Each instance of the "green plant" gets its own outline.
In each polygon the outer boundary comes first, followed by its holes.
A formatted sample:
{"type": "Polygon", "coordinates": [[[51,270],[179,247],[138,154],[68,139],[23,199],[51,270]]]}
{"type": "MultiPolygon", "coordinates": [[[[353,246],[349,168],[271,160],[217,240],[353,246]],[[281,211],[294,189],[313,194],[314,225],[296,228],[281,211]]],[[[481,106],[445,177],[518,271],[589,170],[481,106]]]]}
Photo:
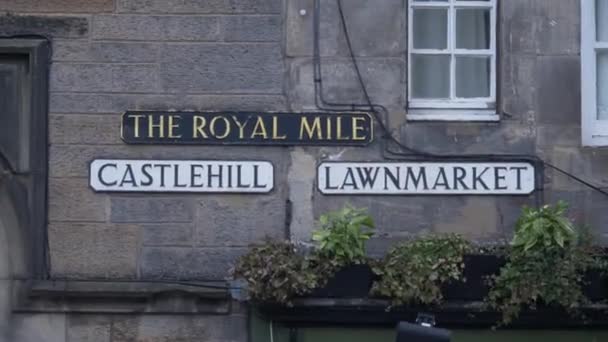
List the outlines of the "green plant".
{"type": "Polygon", "coordinates": [[[506,264],[498,275],[491,280],[492,288],[487,299],[489,306],[502,312],[502,325],[510,324],[518,316],[522,309],[528,307],[534,309],[539,305],[554,306],[560,307],[572,313],[576,313],[578,308],[587,301],[582,290],[584,273],[599,262],[594,251],[588,245],[581,243],[571,221],[565,216],[567,206],[563,201],[554,206],[546,205],[539,209],[524,208],[521,216],[517,223],[515,233],[506,264]]]}
{"type": "Polygon", "coordinates": [[[295,245],[289,242],[278,242],[268,241],[263,245],[253,248],[239,259],[232,274],[238,278],[243,278],[248,284],[248,292],[250,299],[263,302],[273,302],[290,305],[293,297],[303,295],[316,288],[321,281],[320,275],[315,271],[306,257],[300,253],[295,245]]]}
{"type": "Polygon", "coordinates": [[[451,281],[458,281],[463,280],[463,272],[464,266],[463,261],[464,255],[470,251],[471,245],[460,236],[455,234],[447,235],[431,235],[401,244],[391,250],[383,260],[373,267],[374,273],[382,278],[374,283],[372,294],[390,298],[393,306],[412,303],[427,304],[439,304],[443,299],[441,287],[451,281]]]}
{"type": "Polygon", "coordinates": [[[340,210],[327,213],[319,217],[319,229],[313,232],[312,240],[318,243],[317,250],[324,258],[328,258],[335,261],[335,266],[342,266],[364,262],[366,253],[365,248],[366,241],[370,239],[373,234],[374,224],[372,218],[367,213],[368,210],[347,205],[340,210]]]}
{"type": "Polygon", "coordinates": [[[566,244],[576,241],[577,236],[572,224],[565,214],[567,210],[567,203],[560,201],[554,206],[546,205],[539,209],[524,207],[521,215],[516,224],[515,234],[512,243],[514,249],[522,249],[526,251],[540,244],[546,247],[554,245],[564,248],[566,244]]]}

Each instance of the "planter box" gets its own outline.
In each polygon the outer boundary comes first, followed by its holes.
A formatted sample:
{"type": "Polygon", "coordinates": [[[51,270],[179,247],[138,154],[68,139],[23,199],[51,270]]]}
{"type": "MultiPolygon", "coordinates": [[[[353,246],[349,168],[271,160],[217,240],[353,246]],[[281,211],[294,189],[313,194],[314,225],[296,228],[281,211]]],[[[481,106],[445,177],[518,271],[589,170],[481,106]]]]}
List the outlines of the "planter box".
{"type": "Polygon", "coordinates": [[[583,288],[583,293],[590,301],[595,302],[608,299],[608,278],[606,275],[602,275],[599,270],[589,270],[585,275],[583,279],[584,283],[583,288]]]}
{"type": "Polygon", "coordinates": [[[463,301],[477,301],[484,300],[488,294],[489,290],[487,279],[490,276],[499,274],[500,270],[506,263],[506,258],[494,255],[482,255],[464,255],[464,261],[465,265],[464,272],[465,281],[461,282],[453,282],[445,286],[442,291],[446,301],[460,300],[463,301]]]}
{"type": "Polygon", "coordinates": [[[319,288],[315,290],[307,297],[328,298],[367,298],[375,277],[369,265],[363,264],[359,265],[351,265],[343,268],[336,272],[333,277],[331,277],[323,288],[319,288]]]}

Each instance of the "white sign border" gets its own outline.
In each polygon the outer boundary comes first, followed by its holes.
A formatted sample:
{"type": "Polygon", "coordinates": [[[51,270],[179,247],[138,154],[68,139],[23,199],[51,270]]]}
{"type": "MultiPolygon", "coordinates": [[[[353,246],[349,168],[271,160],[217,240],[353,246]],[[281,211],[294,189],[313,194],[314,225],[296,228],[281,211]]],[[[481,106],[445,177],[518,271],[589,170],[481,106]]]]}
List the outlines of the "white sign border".
{"type": "Polygon", "coordinates": [[[104,158],[93,158],[88,163],[88,186],[94,193],[119,194],[164,194],[168,195],[177,194],[203,195],[208,194],[232,194],[257,195],[270,194],[275,190],[276,176],[276,170],[275,166],[271,161],[265,160],[261,160],[241,159],[237,160],[215,159],[179,159],[145,158],[104,158]],[[99,160],[116,161],[146,161],[169,162],[219,162],[236,163],[243,162],[264,163],[269,165],[272,170],[272,184],[268,190],[260,191],[245,191],[241,190],[229,191],[203,191],[155,190],[146,190],[142,191],[138,190],[98,190],[93,187],[91,171],[92,163],[99,160]]]}
{"type": "Polygon", "coordinates": [[[537,165],[530,159],[523,159],[505,160],[491,160],[493,159],[475,161],[465,160],[452,160],[448,161],[426,160],[409,160],[355,161],[351,160],[347,161],[322,161],[317,164],[316,173],[317,173],[315,181],[318,192],[324,196],[402,196],[406,197],[419,196],[445,196],[449,197],[458,196],[478,196],[482,197],[495,196],[501,197],[510,196],[529,196],[539,190],[538,183],[543,181],[539,179],[537,165]],[[410,192],[366,192],[354,190],[347,190],[339,193],[333,192],[324,192],[320,185],[321,167],[327,164],[403,164],[403,163],[420,164],[500,164],[500,163],[509,164],[509,163],[528,164],[532,169],[534,173],[533,181],[534,181],[533,187],[530,192],[512,193],[500,193],[494,192],[480,193],[446,192],[442,193],[422,192],[418,193],[410,192]]]}

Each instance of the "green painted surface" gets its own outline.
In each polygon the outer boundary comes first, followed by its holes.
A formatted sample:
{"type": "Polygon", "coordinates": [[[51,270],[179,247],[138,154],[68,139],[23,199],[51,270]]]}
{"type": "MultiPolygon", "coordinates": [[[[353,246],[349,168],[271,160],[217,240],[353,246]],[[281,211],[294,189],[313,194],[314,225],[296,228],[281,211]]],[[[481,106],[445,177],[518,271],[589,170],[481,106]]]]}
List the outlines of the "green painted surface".
{"type": "MultiPolygon", "coordinates": [[[[582,330],[572,331],[538,331],[523,330],[501,331],[477,330],[459,330],[453,332],[453,342],[608,342],[608,331],[586,331],[582,330]]],[[[395,331],[390,329],[344,328],[296,328],[297,342],[395,342],[395,331]]],[[[281,325],[273,324],[271,340],[270,323],[254,315],[251,322],[251,342],[290,342],[289,335],[289,328],[281,325]]]]}

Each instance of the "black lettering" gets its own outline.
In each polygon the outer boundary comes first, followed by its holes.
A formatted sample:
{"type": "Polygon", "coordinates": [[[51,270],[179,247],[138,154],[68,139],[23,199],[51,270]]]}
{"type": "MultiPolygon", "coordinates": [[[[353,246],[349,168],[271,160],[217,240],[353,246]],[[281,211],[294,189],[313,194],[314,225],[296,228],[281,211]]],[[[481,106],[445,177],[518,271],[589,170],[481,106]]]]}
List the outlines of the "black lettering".
{"type": "Polygon", "coordinates": [[[367,187],[369,183],[369,187],[373,189],[379,171],[379,167],[373,168],[375,167],[357,167],[357,172],[363,188],[367,187]]]}
{"type": "Polygon", "coordinates": [[[202,178],[202,173],[198,172],[197,173],[197,169],[202,170],[203,166],[199,164],[191,164],[190,182],[191,186],[192,187],[201,188],[205,185],[201,182],[202,183],[196,183],[196,179],[198,178],[202,178]]]}
{"type": "Polygon", "coordinates": [[[258,183],[258,179],[259,179],[258,175],[259,169],[259,165],[253,165],[254,177],[254,188],[262,188],[262,189],[266,187],[267,186],[258,183]]]}
{"type": "Polygon", "coordinates": [[[340,188],[337,186],[332,186],[330,183],[330,167],[326,166],[325,169],[325,181],[326,179],[325,189],[332,190],[336,190],[340,188]]]}
{"type": "Polygon", "coordinates": [[[359,188],[357,184],[356,183],[353,171],[352,172],[352,168],[348,168],[347,174],[346,174],[344,179],[342,183],[341,189],[343,189],[347,186],[349,186],[353,188],[354,190],[358,190],[359,188]],[[350,178],[350,182],[349,180],[350,178]]]}
{"type": "Polygon", "coordinates": [[[119,186],[122,187],[126,183],[132,184],[134,188],[135,187],[138,187],[137,186],[131,165],[127,164],[127,166],[124,174],[120,184],[119,186]],[[128,179],[126,178],[129,177],[128,179]]]}
{"type": "Polygon", "coordinates": [[[421,180],[423,181],[423,188],[424,190],[428,190],[428,185],[426,175],[426,167],[420,167],[419,169],[418,176],[416,177],[413,172],[411,167],[408,167],[407,170],[404,189],[409,189],[409,181],[411,177],[414,184],[416,190],[417,189],[421,180]]]}
{"type": "Polygon", "coordinates": [[[102,176],[102,174],[105,168],[110,166],[116,169],[117,168],[117,164],[113,164],[109,163],[102,166],[101,166],[98,172],[98,178],[101,183],[105,186],[113,186],[117,184],[117,181],[111,182],[106,182],[102,176]]]}
{"type": "Polygon", "coordinates": [[[174,186],[177,188],[184,188],[188,185],[186,184],[180,184],[179,181],[179,164],[174,164],[174,186]]]}
{"type": "Polygon", "coordinates": [[[227,165],[228,184],[227,186],[228,188],[232,188],[232,165],[227,165]]]}
{"type": "Polygon", "coordinates": [[[517,176],[517,190],[521,190],[521,171],[525,170],[528,168],[526,167],[511,167],[510,170],[516,170],[517,176]]]}
{"type": "Polygon", "coordinates": [[[207,168],[208,184],[209,187],[212,187],[213,179],[213,178],[217,178],[218,182],[218,186],[219,188],[223,188],[223,165],[218,165],[218,172],[214,175],[212,168],[213,165],[209,165],[207,168]]]}
{"type": "Polygon", "coordinates": [[[390,178],[392,183],[395,188],[399,189],[400,177],[400,168],[398,165],[396,168],[396,175],[392,173],[388,167],[384,167],[384,190],[388,190],[388,178],[390,178]]]}
{"type": "Polygon", "coordinates": [[[153,179],[151,175],[148,170],[148,168],[152,167],[152,164],[144,164],[142,167],[142,172],[144,176],[145,176],[147,180],[145,181],[141,181],[140,184],[142,186],[148,186],[152,185],[153,181],[153,179]]]}
{"type": "Polygon", "coordinates": [[[489,167],[485,167],[483,171],[479,174],[477,174],[477,167],[473,167],[473,189],[477,191],[477,183],[479,183],[483,186],[485,190],[491,190],[483,180],[482,178],[485,173],[490,169],[489,167]]]}
{"type": "Polygon", "coordinates": [[[496,167],[494,170],[495,186],[495,190],[505,190],[509,187],[505,185],[501,187],[500,182],[505,180],[506,178],[505,174],[500,175],[500,171],[508,171],[507,167],[496,167]]]}
{"type": "Polygon", "coordinates": [[[454,174],[453,172],[454,180],[454,190],[459,190],[459,185],[462,186],[463,191],[464,190],[469,190],[469,188],[463,180],[466,176],[466,171],[464,168],[460,167],[454,167],[454,174]]]}
{"type": "Polygon", "coordinates": [[[441,186],[445,188],[445,190],[450,190],[450,187],[446,176],[444,167],[439,167],[439,172],[436,178],[432,190],[436,190],[438,186],[441,186]]]}
{"type": "Polygon", "coordinates": [[[163,187],[165,186],[165,169],[171,167],[171,165],[169,164],[157,164],[153,166],[156,167],[160,168],[160,175],[161,181],[160,186],[163,187]]]}
{"type": "Polygon", "coordinates": [[[240,188],[247,188],[251,187],[251,184],[246,184],[242,183],[242,165],[236,165],[237,173],[237,187],[240,188]]]}

